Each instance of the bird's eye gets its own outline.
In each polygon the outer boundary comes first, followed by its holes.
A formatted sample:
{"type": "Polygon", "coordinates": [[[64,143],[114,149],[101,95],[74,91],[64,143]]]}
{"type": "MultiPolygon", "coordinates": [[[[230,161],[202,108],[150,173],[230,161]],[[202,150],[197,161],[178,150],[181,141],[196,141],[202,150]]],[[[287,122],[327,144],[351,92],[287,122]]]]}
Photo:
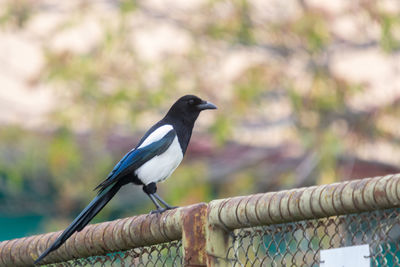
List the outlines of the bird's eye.
{"type": "Polygon", "coordinates": [[[192,99],[190,99],[188,102],[189,105],[192,105],[196,102],[192,99]]]}

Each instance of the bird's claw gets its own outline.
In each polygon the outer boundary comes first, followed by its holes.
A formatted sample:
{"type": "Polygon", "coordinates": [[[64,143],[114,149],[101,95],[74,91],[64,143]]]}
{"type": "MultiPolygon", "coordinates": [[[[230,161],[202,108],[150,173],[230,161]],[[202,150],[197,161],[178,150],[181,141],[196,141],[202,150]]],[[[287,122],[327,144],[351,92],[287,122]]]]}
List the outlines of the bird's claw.
{"type": "Polygon", "coordinates": [[[149,213],[152,214],[160,214],[167,210],[167,208],[158,208],[157,210],[153,210],[149,213]]]}
{"type": "Polygon", "coordinates": [[[152,214],[160,214],[168,210],[170,210],[178,208],[178,206],[168,206],[164,208],[158,208],[157,210],[153,210],[149,213],[152,214]]]}

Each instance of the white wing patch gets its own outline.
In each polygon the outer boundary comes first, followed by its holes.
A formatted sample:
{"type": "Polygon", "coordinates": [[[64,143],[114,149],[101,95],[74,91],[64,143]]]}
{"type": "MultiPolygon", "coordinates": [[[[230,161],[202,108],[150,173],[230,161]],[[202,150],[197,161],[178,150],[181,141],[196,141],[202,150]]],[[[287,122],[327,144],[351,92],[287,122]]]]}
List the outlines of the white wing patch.
{"type": "MultiPolygon", "coordinates": [[[[140,180],[146,185],[147,185],[153,182],[157,183],[164,180],[169,177],[172,173],[179,165],[183,158],[182,150],[179,143],[177,136],[176,135],[169,148],[162,154],[154,157],[148,161],[136,170],[135,173],[140,180]]],[[[166,131],[164,135],[170,130],[171,130],[173,126],[167,125],[161,127],[151,134],[143,143],[140,147],[144,145],[146,141],[152,138],[151,142],[156,141],[162,138],[164,136],[158,137],[162,134],[152,137],[152,135],[159,131],[165,131],[161,128],[165,127],[170,126],[166,131]]]]}
{"type": "Polygon", "coordinates": [[[172,125],[167,124],[160,127],[149,135],[138,148],[140,148],[159,140],[166,135],[169,131],[173,129],[172,125]]]}

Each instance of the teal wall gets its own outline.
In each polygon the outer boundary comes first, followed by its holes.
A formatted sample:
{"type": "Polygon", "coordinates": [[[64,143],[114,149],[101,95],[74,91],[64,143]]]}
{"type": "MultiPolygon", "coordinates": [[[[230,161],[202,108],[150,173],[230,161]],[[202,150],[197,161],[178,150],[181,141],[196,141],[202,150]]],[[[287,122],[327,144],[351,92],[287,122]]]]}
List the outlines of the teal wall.
{"type": "Polygon", "coordinates": [[[43,216],[34,215],[8,216],[0,215],[0,241],[8,240],[10,239],[19,238],[31,235],[42,232],[41,225],[42,220],[43,216]]]}

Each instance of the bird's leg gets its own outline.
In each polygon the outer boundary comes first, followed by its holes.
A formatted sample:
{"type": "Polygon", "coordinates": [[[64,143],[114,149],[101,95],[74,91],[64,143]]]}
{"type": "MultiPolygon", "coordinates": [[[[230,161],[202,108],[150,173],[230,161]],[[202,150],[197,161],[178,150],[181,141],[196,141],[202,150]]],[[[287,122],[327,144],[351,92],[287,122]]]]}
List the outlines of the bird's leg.
{"type": "Polygon", "coordinates": [[[155,194],[148,194],[148,195],[152,201],[155,205],[157,209],[150,212],[150,214],[161,213],[168,209],[169,208],[163,208],[157,201],[154,195],[155,194]]]}
{"type": "Polygon", "coordinates": [[[157,188],[155,183],[151,183],[147,185],[145,185],[143,186],[143,190],[149,197],[152,201],[156,207],[157,209],[150,212],[152,214],[157,213],[161,213],[168,209],[167,208],[163,208],[157,201],[156,197],[154,195],[156,192],[157,188]]]}
{"type": "Polygon", "coordinates": [[[171,206],[167,203],[156,193],[154,193],[154,197],[159,201],[165,206],[167,210],[172,209],[174,209],[178,207],[179,206],[171,206]]]}

